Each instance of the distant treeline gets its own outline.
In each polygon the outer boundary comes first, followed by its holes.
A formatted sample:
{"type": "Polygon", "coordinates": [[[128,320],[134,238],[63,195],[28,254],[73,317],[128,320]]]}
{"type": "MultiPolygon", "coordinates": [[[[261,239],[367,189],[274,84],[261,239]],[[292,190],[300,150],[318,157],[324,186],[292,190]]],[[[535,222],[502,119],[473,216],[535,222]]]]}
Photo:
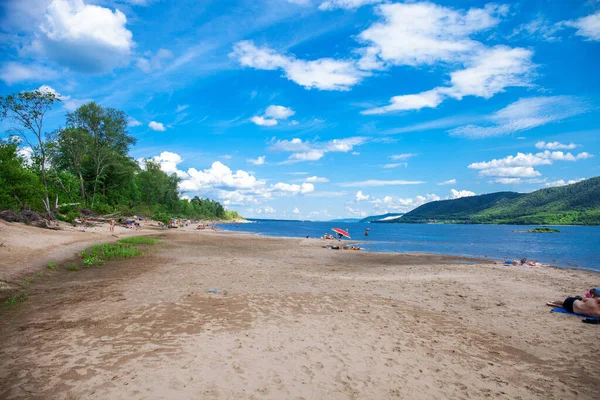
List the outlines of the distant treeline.
{"type": "Polygon", "coordinates": [[[181,179],[175,174],[168,175],[160,169],[160,165],[148,159],[140,165],[129,155],[129,151],[136,141],[128,132],[127,117],[123,111],[102,107],[92,101],[67,114],[64,127],[52,132],[44,131],[44,118],[60,100],[54,93],[37,90],[0,97],[0,118],[11,123],[10,138],[0,141],[0,210],[29,208],[48,214],[51,219],[57,217],[73,219],[79,209],[88,209],[99,214],[108,214],[120,211],[125,215],[130,214],[153,216],[159,220],[165,221],[172,217],[233,219],[238,217],[237,213],[225,210],[219,202],[196,197],[191,200],[182,199],[177,187],[181,179]]]}
{"type": "Polygon", "coordinates": [[[390,223],[452,223],[497,224],[570,225],[600,225],[600,176],[569,185],[543,189],[525,194],[510,192],[501,192],[449,200],[430,202],[419,207],[390,223]]]}

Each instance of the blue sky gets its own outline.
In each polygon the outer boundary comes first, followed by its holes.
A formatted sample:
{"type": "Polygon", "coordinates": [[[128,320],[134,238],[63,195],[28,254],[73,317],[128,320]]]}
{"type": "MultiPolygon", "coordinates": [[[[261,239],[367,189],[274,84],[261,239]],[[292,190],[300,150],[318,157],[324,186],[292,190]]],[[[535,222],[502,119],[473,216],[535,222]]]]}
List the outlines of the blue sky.
{"type": "Polygon", "coordinates": [[[130,132],[139,141],[132,151],[133,158],[155,158],[167,172],[179,174],[184,194],[215,198],[247,217],[315,219],[320,220],[407,211],[428,201],[508,190],[526,192],[600,175],[600,127],[598,66],[600,59],[600,2],[525,0],[518,2],[447,1],[309,0],[195,1],[137,0],[2,0],[1,29],[0,94],[42,88],[58,93],[64,101],[49,117],[48,130],[60,127],[65,113],[90,100],[124,110],[130,117],[130,132]]]}

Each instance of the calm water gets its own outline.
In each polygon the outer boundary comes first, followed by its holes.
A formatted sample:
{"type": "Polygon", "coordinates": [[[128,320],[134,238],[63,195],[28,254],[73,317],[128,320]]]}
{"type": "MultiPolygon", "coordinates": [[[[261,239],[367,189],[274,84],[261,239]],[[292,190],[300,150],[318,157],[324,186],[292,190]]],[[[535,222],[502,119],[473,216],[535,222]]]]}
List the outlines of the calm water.
{"type": "MultiPolygon", "coordinates": [[[[277,221],[258,221],[253,223],[234,225],[223,225],[223,229],[251,232],[266,236],[307,237],[315,238],[331,232],[331,228],[336,227],[348,230],[354,240],[366,241],[360,246],[367,250],[381,252],[420,252],[492,258],[509,260],[525,258],[558,266],[574,268],[585,268],[600,271],[600,227],[574,226],[555,227],[561,232],[541,234],[514,231],[531,229],[531,226],[475,225],[381,224],[277,221]],[[365,228],[371,228],[369,236],[364,237],[365,228]]],[[[345,239],[344,244],[349,244],[353,241],[345,239]]]]}

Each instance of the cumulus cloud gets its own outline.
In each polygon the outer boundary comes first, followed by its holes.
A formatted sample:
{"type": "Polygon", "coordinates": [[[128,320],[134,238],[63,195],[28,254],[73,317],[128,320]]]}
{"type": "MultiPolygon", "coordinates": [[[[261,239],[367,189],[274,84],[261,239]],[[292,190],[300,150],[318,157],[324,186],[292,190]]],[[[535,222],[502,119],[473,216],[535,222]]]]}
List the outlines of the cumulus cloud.
{"type": "Polygon", "coordinates": [[[89,73],[105,73],[128,63],[131,50],[134,45],[132,33],[126,28],[127,18],[120,10],[113,11],[108,8],[87,4],[82,0],[53,0],[47,7],[44,21],[40,27],[40,33],[32,44],[32,48],[58,63],[78,71],[89,73]]]}
{"type": "Polygon", "coordinates": [[[451,98],[459,100],[466,96],[473,96],[485,98],[491,98],[496,94],[504,91],[506,87],[529,86],[535,66],[530,59],[534,53],[530,50],[519,48],[511,48],[504,46],[497,46],[490,49],[483,50],[466,62],[467,68],[450,73],[450,86],[438,87],[421,93],[397,96],[392,97],[389,105],[365,110],[362,114],[382,114],[395,111],[418,110],[425,107],[434,108],[447,98],[451,98]]]}
{"type": "Polygon", "coordinates": [[[324,177],[312,176],[311,177],[307,177],[305,180],[305,182],[316,183],[328,183],[329,181],[330,180],[324,177]]]}
{"type": "Polygon", "coordinates": [[[369,200],[370,196],[370,195],[363,194],[363,192],[362,191],[358,191],[355,196],[355,198],[357,202],[369,200]]]}
{"type": "Polygon", "coordinates": [[[40,65],[32,64],[23,64],[15,62],[6,62],[0,69],[0,79],[8,85],[15,84],[13,83],[44,81],[52,80],[60,76],[57,72],[49,68],[40,65]]]}
{"type": "Polygon", "coordinates": [[[416,185],[426,183],[423,181],[418,181],[396,180],[366,180],[364,181],[339,183],[338,185],[344,187],[359,187],[363,186],[366,187],[385,186],[408,185],[416,185]]]}
{"type": "Polygon", "coordinates": [[[258,47],[251,41],[240,41],[235,44],[231,56],[237,60],[241,65],[262,70],[283,70],[286,78],[308,89],[315,88],[321,90],[347,90],[360,82],[366,73],[357,69],[353,61],[337,60],[329,58],[325,58],[309,61],[298,59],[293,56],[283,55],[268,47],[258,47]]]}
{"type": "Polygon", "coordinates": [[[166,129],[163,123],[154,121],[151,121],[148,125],[149,128],[155,131],[165,131],[166,129]]]}
{"type": "Polygon", "coordinates": [[[545,183],[545,186],[549,187],[553,187],[564,186],[574,184],[582,181],[586,179],[584,178],[577,178],[579,179],[575,179],[566,181],[561,179],[556,181],[545,183]]]}
{"type": "Polygon", "coordinates": [[[292,194],[296,195],[297,194],[305,194],[310,193],[314,191],[314,185],[311,183],[294,184],[280,183],[273,185],[272,190],[275,191],[292,194]]]}
{"type": "Polygon", "coordinates": [[[293,213],[296,214],[300,214],[300,209],[299,211],[298,207],[296,207],[293,209],[293,213]]]}
{"type": "Polygon", "coordinates": [[[465,190],[460,190],[460,191],[453,189],[451,189],[450,194],[447,198],[448,199],[456,199],[464,197],[469,197],[474,196],[477,194],[476,193],[471,191],[465,190]]]}
{"type": "Polygon", "coordinates": [[[600,41],[600,10],[595,13],[585,17],[576,20],[568,21],[563,22],[564,25],[570,27],[577,29],[576,35],[581,36],[591,41],[600,41]]]}
{"type": "Polygon", "coordinates": [[[269,151],[280,152],[288,152],[292,153],[285,163],[290,163],[304,161],[314,161],[322,159],[326,153],[333,152],[341,152],[346,153],[352,151],[354,147],[364,143],[368,140],[363,137],[352,137],[344,139],[336,139],[325,142],[316,142],[304,141],[298,138],[294,138],[291,140],[277,140],[273,139],[269,147],[269,151]]]}
{"type": "Polygon", "coordinates": [[[278,105],[269,105],[265,111],[265,117],[274,118],[272,119],[280,120],[289,118],[291,116],[295,115],[295,111],[290,108],[278,105]]]}
{"type": "Polygon", "coordinates": [[[364,52],[369,59],[366,64],[372,65],[374,60],[384,64],[417,66],[422,65],[432,65],[438,62],[460,62],[468,55],[479,50],[482,46],[479,42],[472,40],[470,36],[491,28],[499,23],[499,16],[507,12],[507,7],[491,5],[481,9],[474,8],[465,12],[429,3],[394,3],[376,6],[376,13],[381,17],[381,21],[375,23],[359,34],[358,39],[369,46],[364,52]]]}
{"type": "Polygon", "coordinates": [[[54,95],[58,99],[62,102],[63,107],[68,111],[74,111],[80,106],[89,101],[84,99],[76,99],[66,95],[61,94],[52,87],[47,85],[42,85],[36,90],[42,93],[50,93],[54,95]]]}
{"type": "Polygon", "coordinates": [[[451,180],[441,181],[443,182],[438,182],[437,185],[450,185],[458,183],[456,179],[449,179],[451,180]]]}
{"type": "Polygon", "coordinates": [[[531,153],[519,153],[515,156],[510,156],[500,159],[495,159],[485,162],[478,162],[470,164],[467,168],[479,170],[479,176],[516,177],[524,178],[541,176],[540,172],[534,169],[534,167],[544,165],[551,165],[555,161],[570,161],[572,162],[592,158],[594,155],[584,152],[574,155],[570,153],[565,153],[561,151],[552,151],[547,150],[535,154],[531,153]]]}
{"type": "Polygon", "coordinates": [[[267,108],[263,116],[255,116],[251,118],[251,121],[257,125],[262,126],[273,126],[277,125],[279,120],[285,120],[296,113],[290,108],[278,105],[272,105],[267,108]]]}
{"type": "Polygon", "coordinates": [[[536,97],[521,99],[496,112],[488,118],[489,124],[484,126],[476,125],[468,125],[455,128],[449,131],[450,135],[476,139],[509,134],[527,130],[554,122],[558,122],[570,117],[586,112],[589,108],[578,99],[570,96],[552,96],[548,97],[536,97]]]}
{"type": "Polygon", "coordinates": [[[266,156],[260,156],[256,159],[248,159],[247,162],[253,165],[263,165],[265,162],[266,156]]]}
{"type": "Polygon", "coordinates": [[[261,116],[255,116],[250,119],[250,120],[257,125],[262,126],[273,126],[277,125],[277,121],[273,119],[268,119],[261,116]]]}
{"type": "Polygon", "coordinates": [[[186,172],[179,170],[177,167],[183,160],[181,156],[177,154],[172,152],[164,151],[160,155],[150,158],[150,160],[159,164],[162,170],[166,173],[170,175],[174,173],[181,178],[188,178],[189,176],[186,172]]]}
{"type": "Polygon", "coordinates": [[[134,127],[142,125],[142,123],[136,119],[132,117],[128,117],[127,122],[127,123],[129,127],[134,127]]]}
{"type": "Polygon", "coordinates": [[[379,210],[383,210],[386,212],[394,212],[405,213],[426,203],[440,200],[440,197],[434,194],[427,194],[423,196],[419,195],[413,198],[401,198],[390,196],[386,196],[382,198],[375,198],[370,201],[374,208],[379,210]]]}
{"type": "Polygon", "coordinates": [[[570,144],[563,144],[559,142],[555,141],[556,142],[550,142],[538,141],[535,146],[536,148],[541,149],[557,150],[564,149],[574,149],[580,145],[576,144],[575,144],[571,142],[570,144]]]}

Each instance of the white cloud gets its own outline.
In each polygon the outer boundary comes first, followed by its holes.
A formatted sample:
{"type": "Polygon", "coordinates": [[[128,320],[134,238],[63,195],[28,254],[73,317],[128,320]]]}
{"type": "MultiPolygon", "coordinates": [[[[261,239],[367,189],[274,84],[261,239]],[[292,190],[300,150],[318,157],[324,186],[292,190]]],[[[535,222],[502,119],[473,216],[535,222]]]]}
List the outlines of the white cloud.
{"type": "Polygon", "coordinates": [[[375,198],[370,202],[376,209],[388,212],[394,212],[405,213],[426,203],[440,200],[440,197],[434,194],[428,194],[424,196],[420,195],[413,198],[400,198],[389,196],[385,196],[383,199],[379,198],[375,198]]]}
{"type": "Polygon", "coordinates": [[[307,177],[305,180],[305,182],[316,183],[328,183],[329,181],[330,180],[324,177],[312,176],[311,177],[307,177]]]}
{"type": "Polygon", "coordinates": [[[355,196],[355,198],[357,202],[369,200],[370,196],[365,194],[364,195],[362,191],[358,191],[355,196]]]}
{"type": "Polygon", "coordinates": [[[563,22],[564,25],[577,29],[576,35],[584,37],[588,40],[595,41],[600,41],[600,10],[595,13],[590,15],[576,20],[563,22]]]}
{"type": "Polygon", "coordinates": [[[271,119],[267,119],[261,116],[255,116],[250,119],[250,120],[257,125],[262,126],[273,126],[277,125],[277,120],[271,119]]]}
{"type": "Polygon", "coordinates": [[[273,191],[283,192],[295,195],[300,194],[305,194],[309,193],[314,192],[314,185],[311,183],[302,183],[301,185],[295,184],[289,184],[280,182],[272,186],[273,191]]]}
{"type": "Polygon", "coordinates": [[[182,181],[179,187],[184,191],[190,191],[195,192],[214,188],[223,189],[253,189],[264,186],[265,181],[260,181],[254,176],[243,170],[238,170],[234,174],[230,168],[218,161],[211,164],[211,168],[200,171],[194,168],[189,168],[187,172],[189,178],[182,181]]]}
{"type": "Polygon", "coordinates": [[[271,105],[267,107],[264,115],[265,117],[272,118],[278,120],[285,120],[296,113],[290,108],[278,105],[271,105]]]}
{"type": "Polygon", "coordinates": [[[300,123],[296,120],[291,120],[293,121],[290,121],[289,125],[292,126],[300,125],[298,124],[300,123]]]}
{"type": "Polygon", "coordinates": [[[441,181],[443,182],[438,182],[437,185],[452,185],[457,183],[457,180],[455,179],[449,179],[451,180],[441,181]]]}
{"type": "MultiPolygon", "coordinates": [[[[481,170],[480,176],[512,176],[504,174],[512,168],[519,167],[526,167],[531,169],[514,170],[533,176],[533,167],[543,165],[550,165],[555,161],[574,161],[586,159],[594,157],[593,155],[586,152],[579,153],[576,156],[570,153],[565,153],[561,151],[552,151],[547,150],[534,154],[530,153],[526,154],[518,152],[516,156],[510,156],[500,159],[496,159],[486,162],[478,162],[470,164],[467,168],[481,170]],[[502,175],[495,175],[491,172],[485,172],[483,171],[493,170],[504,171],[502,175]]],[[[511,175],[514,176],[519,176],[523,177],[523,175],[511,175]]],[[[539,175],[537,171],[534,172],[539,175]]]]}
{"type": "Polygon", "coordinates": [[[151,121],[148,125],[149,128],[155,131],[165,131],[166,129],[163,123],[154,121],[151,121]]]}
{"type": "Polygon", "coordinates": [[[269,148],[270,151],[279,152],[290,152],[292,153],[285,163],[290,163],[304,161],[315,161],[323,158],[326,153],[331,152],[341,152],[346,153],[352,151],[354,147],[364,143],[368,140],[363,137],[352,137],[344,139],[336,139],[326,142],[316,142],[304,141],[298,138],[294,138],[291,140],[277,140],[273,139],[269,148]]]}
{"type": "Polygon", "coordinates": [[[39,65],[31,64],[29,65],[21,64],[14,62],[7,62],[0,70],[0,79],[8,85],[16,83],[36,81],[46,81],[56,79],[59,75],[57,72],[49,68],[39,65]]]}
{"type": "Polygon", "coordinates": [[[103,73],[108,72],[117,67],[127,65],[131,50],[134,45],[132,33],[125,27],[127,20],[126,16],[119,10],[114,11],[97,5],[86,5],[83,0],[53,0],[46,9],[45,20],[40,27],[40,33],[32,45],[33,49],[38,51],[49,58],[72,69],[89,73],[103,73]]]}
{"type": "Polygon", "coordinates": [[[580,145],[576,144],[575,144],[571,142],[570,144],[563,144],[559,142],[550,142],[538,141],[535,146],[536,148],[541,149],[557,150],[562,149],[574,149],[580,145]]]}
{"type": "Polygon", "coordinates": [[[390,159],[395,160],[405,160],[412,157],[416,156],[418,154],[410,153],[403,153],[401,154],[393,155],[389,157],[390,159]]]}
{"type": "MultiPolygon", "coordinates": [[[[161,48],[153,55],[150,53],[146,54],[146,57],[139,57],[136,62],[136,66],[144,72],[149,73],[155,70],[162,70],[164,61],[172,58],[173,56],[172,52],[166,49],[161,48]]],[[[186,105],[183,109],[187,108],[186,105]]]]}
{"type": "Polygon", "coordinates": [[[134,127],[142,125],[142,123],[136,119],[132,117],[128,117],[127,122],[129,127],[134,127]]]}
{"type": "Polygon", "coordinates": [[[496,112],[488,118],[491,123],[485,126],[473,125],[468,125],[456,128],[449,131],[451,135],[469,138],[483,138],[509,134],[523,131],[547,124],[553,122],[558,122],[572,116],[578,115],[587,111],[588,107],[576,98],[568,96],[552,96],[550,97],[536,97],[521,99],[496,112]]]}
{"type": "Polygon", "coordinates": [[[355,9],[363,6],[373,4],[380,3],[384,0],[328,0],[320,4],[318,8],[321,10],[333,10],[338,8],[345,9],[355,9]]]}
{"type": "Polygon", "coordinates": [[[471,9],[466,12],[459,11],[429,3],[396,3],[377,6],[376,11],[380,16],[382,20],[373,24],[358,36],[359,40],[369,46],[363,54],[370,59],[363,61],[368,65],[373,65],[378,62],[396,65],[408,65],[412,66],[427,65],[432,65],[438,62],[457,62],[463,60],[465,56],[478,50],[483,46],[478,42],[470,39],[469,36],[491,28],[499,22],[498,16],[507,12],[506,6],[499,6],[489,5],[482,9],[471,9]]]}
{"type": "Polygon", "coordinates": [[[561,179],[556,181],[545,183],[545,186],[550,187],[564,186],[569,185],[583,181],[586,178],[577,178],[579,179],[575,179],[566,181],[561,179]]]}
{"type": "Polygon", "coordinates": [[[247,162],[253,165],[263,165],[265,162],[266,156],[260,156],[256,159],[248,159],[247,162]]]}
{"type": "Polygon", "coordinates": [[[175,112],[178,113],[179,113],[189,108],[189,105],[178,105],[175,112]]]}
{"type": "Polygon", "coordinates": [[[450,194],[447,198],[448,199],[456,199],[464,197],[469,197],[474,196],[477,194],[474,192],[466,190],[462,190],[458,191],[454,189],[451,189],[450,194]]]}
{"type": "Polygon", "coordinates": [[[498,178],[491,181],[490,182],[490,183],[507,184],[520,184],[522,183],[522,179],[520,178],[498,178]]]}
{"type": "Polygon", "coordinates": [[[32,163],[33,150],[31,147],[27,146],[26,147],[22,147],[18,149],[18,155],[22,157],[27,165],[31,165],[32,163]]]}
{"type": "Polygon", "coordinates": [[[400,166],[407,166],[407,163],[390,163],[388,164],[384,164],[382,167],[385,169],[391,169],[396,168],[400,166]]]}
{"type": "Polygon", "coordinates": [[[443,100],[443,95],[437,88],[435,89],[417,94],[395,96],[390,99],[390,105],[370,109],[360,112],[365,115],[385,114],[391,112],[413,110],[418,110],[424,108],[436,108],[443,100]]]}
{"type": "Polygon", "coordinates": [[[523,86],[529,86],[535,66],[531,61],[532,51],[520,48],[510,48],[503,46],[497,46],[491,49],[483,50],[466,62],[467,68],[450,73],[450,87],[438,87],[422,93],[397,96],[392,97],[388,106],[374,108],[362,111],[363,114],[382,114],[396,111],[417,110],[427,107],[434,108],[447,98],[453,98],[459,100],[466,96],[472,96],[490,98],[496,94],[504,91],[506,87],[523,86]]]}
{"type": "Polygon", "coordinates": [[[265,207],[255,209],[256,213],[261,214],[261,213],[268,214],[272,214],[276,212],[274,208],[269,206],[265,206],[265,207]]]}
{"type": "Polygon", "coordinates": [[[256,47],[252,41],[240,41],[235,44],[231,56],[238,60],[241,65],[263,70],[273,70],[282,69],[285,73],[286,78],[308,89],[315,88],[321,90],[347,90],[361,81],[367,74],[358,70],[352,61],[337,60],[329,58],[323,58],[311,61],[300,60],[292,56],[282,55],[268,47],[256,47]]]}
{"type": "Polygon", "coordinates": [[[423,181],[418,181],[396,180],[365,180],[367,181],[354,182],[350,182],[340,183],[337,185],[344,187],[358,187],[363,186],[367,187],[382,186],[408,185],[414,185],[426,183],[423,181]]]}
{"type": "Polygon", "coordinates": [[[552,42],[560,40],[560,38],[554,35],[562,28],[561,24],[554,24],[550,22],[542,15],[538,15],[535,19],[530,22],[521,25],[514,29],[513,33],[508,37],[511,38],[517,36],[529,39],[537,39],[545,41],[552,42]]]}
{"type": "Polygon", "coordinates": [[[85,103],[89,102],[89,100],[81,99],[75,99],[70,96],[63,95],[57,92],[54,88],[47,85],[41,85],[37,90],[43,93],[49,93],[53,94],[56,98],[60,100],[67,111],[73,111],[77,109],[77,108],[85,103]]]}
{"type": "Polygon", "coordinates": [[[510,177],[534,177],[541,176],[541,173],[537,171],[532,167],[497,167],[483,170],[479,172],[479,176],[487,176],[510,177]]]}
{"type": "Polygon", "coordinates": [[[183,160],[181,156],[177,154],[172,152],[164,151],[160,155],[152,157],[151,160],[161,165],[161,170],[170,175],[174,173],[181,178],[187,178],[189,177],[187,173],[178,169],[177,165],[181,163],[183,160]]]}
{"type": "Polygon", "coordinates": [[[298,207],[296,207],[293,209],[293,213],[296,214],[300,214],[300,209],[299,211],[298,207]]]}

